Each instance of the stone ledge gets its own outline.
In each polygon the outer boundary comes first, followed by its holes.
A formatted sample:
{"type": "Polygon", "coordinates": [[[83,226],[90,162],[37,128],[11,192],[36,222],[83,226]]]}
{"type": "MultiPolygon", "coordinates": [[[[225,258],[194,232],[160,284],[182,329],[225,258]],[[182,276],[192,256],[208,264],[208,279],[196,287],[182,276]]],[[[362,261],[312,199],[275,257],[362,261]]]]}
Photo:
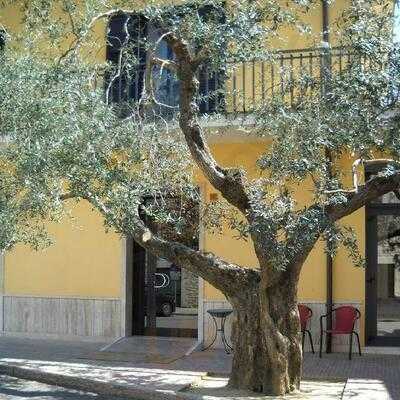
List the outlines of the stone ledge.
{"type": "MultiPolygon", "coordinates": [[[[211,398],[223,398],[227,400],[280,399],[284,397],[271,397],[244,391],[233,390],[226,387],[227,382],[227,378],[218,377],[214,377],[207,375],[197,378],[197,381],[180,389],[179,391],[163,391],[139,388],[140,387],[130,387],[120,384],[102,382],[90,379],[35,370],[14,365],[1,364],[0,367],[0,374],[66,388],[81,391],[94,393],[105,396],[120,396],[128,399],[139,400],[200,400],[212,396],[211,398]]],[[[324,399],[328,400],[341,400],[345,385],[345,381],[326,381],[304,380],[300,391],[283,398],[295,400],[320,400],[324,399]]]]}
{"type": "Polygon", "coordinates": [[[13,365],[8,365],[2,364],[0,367],[0,374],[11,376],[18,378],[35,381],[51,385],[58,386],[81,391],[94,393],[107,396],[121,396],[126,398],[130,398],[134,400],[183,400],[187,398],[185,395],[181,395],[175,392],[162,392],[160,391],[135,387],[130,387],[119,384],[107,382],[102,382],[90,379],[66,375],[34,370],[13,365]]]}

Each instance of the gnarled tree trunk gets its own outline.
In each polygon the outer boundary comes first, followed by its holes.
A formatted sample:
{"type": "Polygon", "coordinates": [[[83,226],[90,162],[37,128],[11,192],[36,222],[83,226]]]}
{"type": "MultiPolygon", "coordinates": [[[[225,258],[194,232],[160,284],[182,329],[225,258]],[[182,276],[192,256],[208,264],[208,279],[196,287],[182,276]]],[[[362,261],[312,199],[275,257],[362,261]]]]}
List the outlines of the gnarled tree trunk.
{"type": "Polygon", "coordinates": [[[259,224],[269,224],[268,219],[263,219],[254,208],[247,184],[246,174],[238,168],[223,168],[214,158],[203,135],[203,131],[197,118],[196,96],[198,84],[196,77],[197,61],[194,61],[188,44],[169,33],[165,38],[171,46],[177,59],[177,69],[180,82],[180,112],[179,123],[194,161],[211,185],[220,192],[227,201],[245,215],[251,228],[251,234],[260,266],[260,274],[245,273],[245,268],[232,268],[226,265],[221,269],[201,275],[224,293],[234,308],[234,318],[232,339],[234,350],[233,366],[229,383],[231,387],[275,395],[283,395],[299,388],[302,364],[302,355],[297,304],[297,287],[299,271],[302,263],[319,236],[311,231],[309,243],[298,260],[293,260],[293,265],[287,267],[287,273],[271,267],[267,249],[277,244],[274,239],[264,237],[263,230],[258,229],[259,224]]]}
{"type": "Polygon", "coordinates": [[[234,349],[233,364],[229,384],[233,388],[249,390],[271,395],[282,395],[299,389],[302,369],[302,355],[299,320],[298,316],[296,295],[290,283],[286,286],[278,283],[272,287],[265,288],[259,287],[229,297],[234,309],[234,314],[232,330],[232,341],[234,349]]]}

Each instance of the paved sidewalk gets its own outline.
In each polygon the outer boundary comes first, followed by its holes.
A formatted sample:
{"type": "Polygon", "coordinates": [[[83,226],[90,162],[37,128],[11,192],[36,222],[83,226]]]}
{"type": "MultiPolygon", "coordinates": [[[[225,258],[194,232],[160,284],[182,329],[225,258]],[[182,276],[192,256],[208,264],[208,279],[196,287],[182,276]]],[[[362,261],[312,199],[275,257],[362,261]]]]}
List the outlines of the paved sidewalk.
{"type": "Polygon", "coordinates": [[[51,400],[120,400],[118,398],[105,397],[94,393],[82,392],[61,387],[49,385],[34,381],[30,381],[8,376],[0,375],[0,399],[5,400],[19,400],[23,399],[36,400],[44,400],[42,399],[51,400]]]}
{"type": "MultiPolygon", "coordinates": [[[[73,342],[49,340],[21,339],[0,336],[0,373],[44,382],[50,384],[70,387],[84,391],[117,396],[133,396],[138,399],[185,399],[189,398],[202,399],[250,399],[249,394],[225,392],[226,376],[229,372],[232,357],[219,350],[193,353],[189,356],[169,361],[165,359],[165,352],[173,347],[168,340],[155,341],[152,348],[150,338],[140,338],[132,341],[134,348],[123,350],[128,352],[134,362],[127,361],[121,362],[118,352],[106,351],[108,361],[92,359],[91,355],[99,353],[99,349],[104,347],[107,343],[73,342]],[[144,348],[159,355],[158,362],[149,362],[149,358],[142,358],[144,348]]],[[[299,399],[342,399],[363,400],[368,399],[381,400],[400,400],[400,358],[396,356],[371,355],[355,356],[352,361],[347,360],[346,354],[331,354],[319,359],[317,355],[306,354],[304,364],[304,380],[301,393],[299,399]]],[[[121,346],[115,346],[120,352],[121,346]]]]}

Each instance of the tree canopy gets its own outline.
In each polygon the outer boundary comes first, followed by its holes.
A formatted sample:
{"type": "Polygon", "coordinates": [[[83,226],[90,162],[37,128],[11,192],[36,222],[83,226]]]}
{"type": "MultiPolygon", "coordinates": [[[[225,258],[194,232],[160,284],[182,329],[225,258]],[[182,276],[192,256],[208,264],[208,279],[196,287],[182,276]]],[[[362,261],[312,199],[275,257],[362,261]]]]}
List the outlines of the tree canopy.
{"type": "MultiPolygon", "coordinates": [[[[352,231],[337,222],[383,194],[398,190],[400,182],[399,47],[393,40],[393,4],[385,0],[351,0],[340,16],[331,23],[329,33],[335,42],[333,46],[307,26],[303,19],[321,2],[309,0],[217,1],[166,2],[163,6],[156,1],[122,3],[93,0],[83,2],[34,0],[22,2],[23,31],[13,33],[5,29],[6,45],[0,56],[0,133],[3,144],[0,150],[0,249],[9,249],[18,241],[36,246],[46,242],[44,220],[58,220],[65,211],[65,200],[86,199],[103,215],[107,226],[124,235],[131,236],[150,251],[198,274],[223,291],[235,308],[245,306],[262,309],[255,319],[268,333],[268,339],[253,348],[262,355],[281,364],[262,375],[233,375],[232,382],[266,392],[284,393],[299,385],[298,348],[292,321],[298,278],[305,259],[322,234],[330,243],[329,250],[334,252],[339,242],[347,246],[356,263],[362,264],[352,231]],[[218,164],[207,143],[205,123],[218,115],[199,118],[199,103],[204,96],[215,100],[238,91],[227,84],[233,72],[248,60],[275,66],[280,73],[279,90],[270,81],[247,118],[254,122],[252,130],[244,123],[247,134],[255,138],[266,137],[265,153],[254,161],[260,173],[252,179],[240,166],[229,167],[218,164]],[[242,238],[251,238],[259,263],[259,270],[247,269],[186,245],[180,240],[191,218],[187,210],[200,199],[193,174],[200,172],[222,196],[222,202],[202,206],[201,219],[205,227],[214,230],[227,223],[242,238]],[[321,66],[318,75],[301,65],[280,68],[278,47],[284,44],[287,30],[314,42],[313,57],[321,66]],[[118,16],[123,18],[115,62],[97,61],[104,45],[96,35],[97,27],[118,16]],[[115,82],[134,78],[142,70],[139,96],[133,99],[126,97],[116,104],[110,97],[115,82]],[[179,102],[175,105],[163,104],[157,96],[157,79],[166,71],[179,87],[179,102]],[[200,90],[198,75],[205,68],[217,72],[223,83],[204,93],[200,90]],[[360,165],[381,164],[381,171],[364,182],[358,179],[360,165]],[[297,205],[295,192],[311,186],[312,202],[304,206],[297,205]],[[139,35],[138,14],[157,35],[139,35]],[[354,162],[352,171],[342,171],[339,161],[346,157],[354,162]],[[279,290],[286,295],[286,308],[281,304],[271,305],[279,290]],[[161,58],[158,51],[161,44],[171,48],[172,57],[161,58]],[[245,297],[251,290],[259,295],[260,302],[250,305],[245,297]],[[275,349],[283,349],[290,362],[286,365],[275,349]],[[285,367],[289,376],[278,375],[285,367]],[[169,228],[155,230],[155,225],[169,228]],[[348,183],[349,172],[354,181],[348,183]]],[[[237,118],[223,118],[228,130],[237,126],[237,118]]],[[[236,335],[238,353],[246,347],[236,335]]]]}
{"type": "MultiPolygon", "coordinates": [[[[2,249],[20,241],[31,242],[36,246],[44,236],[43,218],[59,218],[65,198],[86,198],[103,212],[108,224],[121,233],[129,233],[137,209],[145,197],[164,198],[178,196],[187,205],[197,196],[193,178],[193,161],[183,136],[170,120],[166,121],[151,90],[153,76],[145,76],[145,86],[139,104],[132,101],[125,104],[125,118],[121,118],[121,105],[105,104],[102,79],[134,69],[139,62],[129,39],[122,48],[120,65],[96,64],[91,56],[100,48],[91,29],[98,23],[118,14],[134,15],[139,13],[156,27],[176,53],[180,43],[187,44],[189,54],[175,55],[173,60],[154,60],[151,69],[162,63],[183,81],[183,71],[178,70],[178,58],[190,57],[193,71],[204,64],[220,71],[227,77],[239,62],[245,60],[274,60],[277,40],[281,39],[284,27],[295,25],[299,35],[311,35],[301,17],[318,5],[311,1],[296,1],[287,6],[278,1],[235,1],[226,5],[219,1],[197,2],[161,6],[154,2],[132,4],[128,10],[99,1],[85,2],[85,7],[74,1],[36,1],[23,3],[25,29],[18,34],[6,31],[7,45],[1,56],[1,134],[7,145],[2,148],[1,192],[2,249]]],[[[346,56],[346,66],[339,72],[333,49],[321,47],[327,75],[316,77],[305,71],[296,71],[295,78],[285,80],[284,94],[269,95],[253,110],[258,126],[248,134],[268,136],[273,142],[257,162],[262,178],[250,181],[240,169],[228,170],[216,165],[211,155],[192,150],[196,163],[211,164],[200,168],[215,187],[226,185],[224,197],[242,212],[253,212],[260,224],[246,224],[230,210],[228,219],[242,238],[252,230],[259,231],[269,242],[268,247],[279,262],[273,263],[284,268],[291,253],[302,252],[305,239],[296,240],[298,230],[309,236],[307,226],[319,234],[324,231],[341,238],[337,228],[326,231],[327,226],[336,220],[359,196],[344,184],[342,170],[331,173],[335,160],[345,155],[368,160],[383,154],[397,162],[399,154],[398,119],[397,115],[399,72],[398,48],[392,39],[393,19],[390,1],[353,1],[331,28],[331,36],[339,32],[337,46],[346,56]],[[293,196],[294,184],[312,178],[314,185],[315,203],[306,209],[299,209],[293,196]],[[295,104],[287,101],[287,95],[296,88],[295,104]],[[323,211],[330,208],[341,214],[332,218],[323,211]],[[290,249],[283,237],[293,237],[293,245],[290,249]],[[234,187],[234,195],[228,195],[229,187],[234,187]],[[326,151],[333,158],[327,163],[326,151]]],[[[175,221],[178,230],[184,223],[182,215],[173,215],[165,201],[161,200],[146,209],[161,221],[175,221]]],[[[205,212],[214,228],[227,214],[228,204],[220,204],[205,212]]],[[[143,47],[154,52],[160,44],[141,37],[143,47]]],[[[386,170],[386,177],[397,174],[393,161],[386,170]]],[[[184,116],[186,110],[179,109],[174,116],[184,116]]],[[[211,90],[207,95],[216,96],[211,90]]]]}

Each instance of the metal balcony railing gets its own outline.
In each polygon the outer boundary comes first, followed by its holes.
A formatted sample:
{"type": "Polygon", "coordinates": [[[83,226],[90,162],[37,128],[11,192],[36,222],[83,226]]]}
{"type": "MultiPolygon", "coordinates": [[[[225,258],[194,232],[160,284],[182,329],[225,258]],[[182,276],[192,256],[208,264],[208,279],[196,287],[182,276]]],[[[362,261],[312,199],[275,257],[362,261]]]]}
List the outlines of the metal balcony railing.
{"type": "MultiPolygon", "coordinates": [[[[332,73],[340,74],[354,62],[371,65],[368,60],[362,59],[353,52],[342,48],[312,48],[306,49],[278,51],[266,60],[253,60],[237,63],[229,63],[228,75],[204,66],[198,76],[200,86],[199,91],[198,104],[200,114],[221,114],[227,116],[234,116],[252,113],[265,102],[272,99],[282,99],[287,103],[294,106],[304,97],[312,93],[322,93],[324,89],[324,83],[332,73]]],[[[178,111],[179,97],[179,83],[168,70],[160,71],[157,67],[154,71],[155,95],[160,105],[157,110],[163,115],[173,116],[178,111]]],[[[136,71],[129,79],[123,76],[116,80],[112,89],[111,101],[118,102],[132,100],[138,100],[143,87],[142,85],[144,66],[139,66],[136,71]]]]}
{"type": "MultiPolygon", "coordinates": [[[[204,107],[207,113],[217,112],[232,115],[238,115],[252,113],[267,101],[276,100],[282,100],[287,104],[294,106],[298,105],[305,96],[312,94],[318,94],[323,95],[326,90],[327,84],[332,75],[341,75],[348,67],[361,64],[365,70],[369,68],[384,68],[384,63],[374,66],[372,61],[350,50],[341,48],[311,48],[306,49],[277,51],[269,60],[252,60],[239,63],[231,64],[229,76],[219,84],[219,89],[213,93],[219,93],[218,107],[204,107]]],[[[213,96],[212,91],[208,95],[213,96]]]]}

